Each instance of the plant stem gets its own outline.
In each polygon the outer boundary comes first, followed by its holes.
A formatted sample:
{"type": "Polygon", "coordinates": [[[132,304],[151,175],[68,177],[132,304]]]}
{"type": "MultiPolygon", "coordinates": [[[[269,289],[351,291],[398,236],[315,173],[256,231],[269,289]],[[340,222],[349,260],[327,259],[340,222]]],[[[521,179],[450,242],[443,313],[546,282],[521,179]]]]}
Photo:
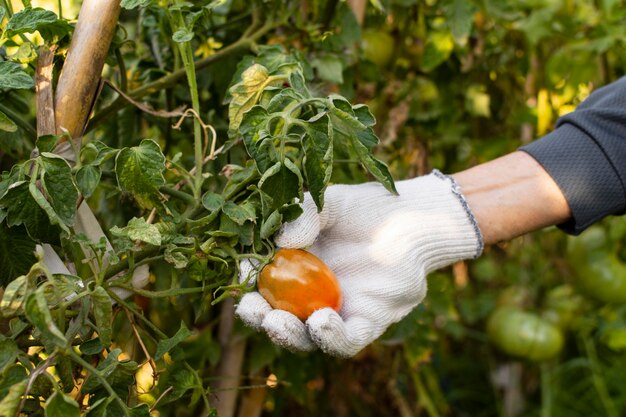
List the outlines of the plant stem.
{"type": "Polygon", "coordinates": [[[90,372],[91,375],[99,380],[113,399],[121,406],[122,410],[126,411],[128,408],[127,406],[112,388],[106,379],[101,375],[97,369],[92,366],[76,353],[71,349],[67,349],[66,352],[71,358],[73,360],[85,369],[90,372]]]}
{"type": "Polygon", "coordinates": [[[584,335],[582,339],[586,354],[590,364],[593,384],[605,411],[607,417],[619,417],[615,404],[611,398],[605,381],[602,374],[595,346],[588,336],[584,335]]]}
{"type": "Polygon", "coordinates": [[[12,120],[21,128],[23,129],[27,136],[28,143],[31,148],[33,146],[34,142],[37,138],[37,133],[34,127],[30,124],[24,120],[16,113],[11,109],[4,105],[5,104],[0,103],[0,110],[8,116],[12,120]]]}
{"type": "Polygon", "coordinates": [[[119,304],[131,312],[136,316],[149,328],[163,340],[169,337],[163,332],[153,323],[140,312],[129,303],[128,303],[116,294],[113,292],[109,292],[109,295],[119,304]]]}
{"type": "Polygon", "coordinates": [[[207,288],[211,288],[210,286],[202,288],[203,287],[181,288],[175,288],[167,290],[153,291],[136,288],[130,285],[120,284],[122,285],[115,285],[112,287],[125,289],[133,292],[139,295],[149,298],[156,298],[173,297],[187,294],[200,293],[204,292],[207,288]]]}
{"type": "Polygon", "coordinates": [[[187,203],[188,205],[195,206],[197,203],[196,199],[191,195],[187,193],[165,186],[159,187],[159,191],[163,192],[163,193],[168,195],[179,199],[187,203]]]}
{"type": "Polygon", "coordinates": [[[7,15],[8,18],[10,19],[13,15],[14,14],[11,2],[10,0],[3,0],[4,7],[6,11],[7,15]]]}

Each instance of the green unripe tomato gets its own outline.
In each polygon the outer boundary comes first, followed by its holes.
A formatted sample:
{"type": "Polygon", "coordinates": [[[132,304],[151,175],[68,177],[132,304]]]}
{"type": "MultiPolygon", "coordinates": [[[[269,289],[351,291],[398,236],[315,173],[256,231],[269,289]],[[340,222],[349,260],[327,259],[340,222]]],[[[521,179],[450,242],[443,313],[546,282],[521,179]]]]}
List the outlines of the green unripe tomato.
{"type": "Polygon", "coordinates": [[[626,302],[626,266],[612,253],[603,253],[588,257],[577,264],[574,272],[576,276],[576,284],[584,294],[589,296],[601,302],[622,304],[626,302]]]}
{"type": "Polygon", "coordinates": [[[559,328],[535,314],[523,311],[514,307],[498,307],[490,316],[487,323],[487,331],[489,339],[498,349],[512,356],[538,361],[549,359],[555,357],[562,350],[564,339],[562,332],[559,328]]]}
{"type": "Polygon", "coordinates": [[[394,46],[395,41],[390,34],[381,30],[375,30],[367,29],[362,34],[362,46],[363,56],[368,60],[374,63],[381,68],[388,66],[393,58],[394,46]]]}

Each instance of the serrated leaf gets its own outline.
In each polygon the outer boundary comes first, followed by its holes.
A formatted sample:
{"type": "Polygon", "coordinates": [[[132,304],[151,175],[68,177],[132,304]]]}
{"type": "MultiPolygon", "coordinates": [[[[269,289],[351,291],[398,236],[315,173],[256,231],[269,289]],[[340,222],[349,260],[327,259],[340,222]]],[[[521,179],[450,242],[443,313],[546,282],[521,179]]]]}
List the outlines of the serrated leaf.
{"type": "Polygon", "coordinates": [[[273,139],[267,129],[267,123],[270,117],[267,111],[262,106],[255,106],[245,114],[241,123],[240,133],[243,138],[244,144],[248,153],[255,161],[258,168],[259,172],[263,173],[272,165],[279,160],[278,154],[273,144],[273,139]]]}
{"type": "Polygon", "coordinates": [[[254,64],[241,73],[241,81],[235,84],[228,90],[231,97],[229,108],[229,128],[228,133],[230,137],[236,137],[238,133],[244,114],[255,106],[264,90],[268,87],[274,85],[279,85],[282,81],[270,77],[268,69],[262,65],[258,64],[254,64]]]}
{"type": "Polygon", "coordinates": [[[220,209],[224,205],[225,201],[223,196],[219,194],[209,191],[207,191],[202,197],[202,204],[209,212],[213,212],[220,209]]]}
{"type": "Polygon", "coordinates": [[[19,64],[7,61],[0,61],[0,89],[29,89],[34,87],[34,82],[32,77],[25,72],[19,64]]]}
{"type": "Polygon", "coordinates": [[[9,38],[19,34],[28,33],[39,31],[42,37],[47,40],[60,39],[70,32],[72,29],[68,22],[58,19],[57,15],[52,11],[37,7],[36,8],[26,7],[26,8],[14,14],[9,21],[7,25],[4,37],[9,38]]]}
{"type": "Polygon", "coordinates": [[[444,9],[446,14],[448,26],[456,42],[463,45],[467,40],[470,33],[473,21],[473,15],[476,8],[469,0],[453,0],[444,9]]]}
{"type": "Polygon", "coordinates": [[[293,167],[298,168],[289,160],[285,158],[285,164],[278,165],[278,169],[274,169],[275,165],[270,169],[274,172],[269,176],[264,176],[264,181],[259,183],[259,187],[273,198],[273,204],[272,208],[276,209],[286,204],[291,202],[300,195],[301,190],[302,178],[299,174],[299,170],[295,173],[293,167]],[[290,166],[286,167],[288,161],[290,162],[290,166]]]}
{"type": "Polygon", "coordinates": [[[397,193],[393,179],[387,166],[372,155],[372,147],[378,143],[378,139],[372,129],[358,120],[352,107],[348,107],[349,103],[345,99],[336,97],[332,99],[331,118],[336,144],[338,139],[345,145],[350,144],[355,151],[360,161],[365,167],[385,188],[394,193],[397,193]]]}
{"type": "Polygon", "coordinates": [[[326,114],[322,114],[321,117],[316,117],[308,121],[305,125],[306,133],[302,140],[302,144],[305,155],[303,163],[304,167],[304,171],[310,193],[318,208],[321,212],[324,202],[324,192],[330,180],[332,172],[333,144],[332,138],[333,132],[330,122],[330,117],[326,114]]]}
{"type": "Polygon", "coordinates": [[[165,353],[171,350],[176,346],[183,341],[192,334],[183,321],[181,321],[180,328],[173,337],[159,341],[155,355],[155,359],[158,360],[162,358],[165,353]]]}
{"type": "Polygon", "coordinates": [[[121,3],[121,7],[127,9],[131,10],[138,7],[146,7],[152,4],[152,0],[122,0],[121,3]]]}
{"type": "MultiPolygon", "coordinates": [[[[33,240],[38,241],[53,242],[58,240],[59,229],[52,225],[52,221],[44,210],[40,206],[31,194],[29,181],[19,181],[12,184],[2,198],[0,198],[0,207],[6,208],[6,225],[12,228],[21,225],[25,226],[28,234],[33,240]]],[[[41,194],[40,198],[46,199],[41,194]]],[[[56,216],[53,211],[53,216],[56,216]]]]}
{"type": "Polygon", "coordinates": [[[271,237],[280,227],[282,222],[282,214],[278,210],[274,210],[263,223],[260,230],[260,237],[263,239],[267,239],[271,237]]]}
{"type": "Polygon", "coordinates": [[[189,259],[185,255],[179,251],[177,251],[178,247],[174,245],[168,245],[164,253],[164,260],[174,266],[174,268],[179,269],[185,268],[189,263],[189,259]]]}
{"type": "Polygon", "coordinates": [[[27,296],[24,309],[25,314],[28,320],[40,331],[46,342],[51,343],[58,347],[65,347],[67,342],[63,334],[56,325],[53,319],[44,295],[43,292],[39,289],[27,296]]]}
{"type": "Polygon", "coordinates": [[[69,234],[69,229],[63,220],[59,216],[58,214],[50,203],[39,189],[34,183],[28,183],[28,191],[32,198],[37,204],[45,213],[48,217],[51,223],[59,226],[64,231],[69,234]]]}
{"type": "Polygon", "coordinates": [[[128,225],[122,229],[116,228],[115,235],[128,237],[130,240],[134,241],[138,240],[144,242],[157,246],[160,246],[162,241],[162,236],[157,226],[147,223],[144,218],[132,218],[128,223],[128,225]]]}
{"type": "Polygon", "coordinates": [[[36,243],[27,235],[26,230],[23,226],[8,227],[4,224],[0,224],[0,287],[4,287],[15,278],[28,272],[33,264],[37,261],[34,253],[36,243]]]}
{"type": "Polygon", "coordinates": [[[0,111],[0,130],[2,130],[8,132],[13,132],[17,131],[17,126],[7,115],[0,111]]]}
{"type": "Polygon", "coordinates": [[[98,285],[91,293],[92,305],[94,315],[98,331],[98,335],[102,344],[108,347],[111,343],[112,329],[111,331],[112,311],[112,300],[104,288],[98,285]]]}
{"type": "Polygon", "coordinates": [[[41,166],[43,172],[41,178],[43,187],[45,189],[50,203],[55,212],[65,225],[72,226],[74,222],[76,213],[76,203],[78,199],[78,191],[73,181],[72,177],[71,168],[65,159],[50,153],[44,153],[40,156],[41,166]]]}
{"type": "Polygon", "coordinates": [[[161,205],[161,200],[158,188],[166,182],[163,176],[165,168],[165,159],[158,144],[152,140],[145,138],[140,145],[135,147],[122,149],[116,157],[115,169],[119,186],[125,191],[129,192],[142,207],[148,209],[161,205]]]}
{"type": "Polygon", "coordinates": [[[48,399],[45,403],[44,412],[45,417],[80,417],[80,411],[78,403],[70,397],[56,390],[48,399]]]}
{"type": "Polygon", "coordinates": [[[101,175],[101,170],[95,166],[91,165],[83,165],[76,173],[76,181],[78,188],[83,196],[86,198],[92,195],[100,181],[101,175]]]}
{"type": "Polygon", "coordinates": [[[243,225],[247,221],[254,221],[256,217],[254,211],[248,207],[243,205],[239,205],[230,201],[225,203],[222,209],[225,214],[239,226],[243,225]]]}

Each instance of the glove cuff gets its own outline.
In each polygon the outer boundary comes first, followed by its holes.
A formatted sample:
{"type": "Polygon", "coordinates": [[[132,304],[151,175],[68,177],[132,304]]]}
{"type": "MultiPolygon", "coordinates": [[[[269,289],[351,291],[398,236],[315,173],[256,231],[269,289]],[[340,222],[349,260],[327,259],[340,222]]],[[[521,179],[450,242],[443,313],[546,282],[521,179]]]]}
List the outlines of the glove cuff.
{"type": "Polygon", "coordinates": [[[446,266],[463,259],[474,259],[480,256],[484,247],[483,237],[476,220],[459,186],[453,178],[435,169],[430,175],[421,178],[427,179],[431,186],[426,188],[429,195],[424,197],[433,201],[432,209],[436,210],[438,215],[432,217],[432,222],[424,227],[432,230],[432,233],[425,233],[423,241],[418,244],[420,248],[419,260],[427,273],[446,266]]]}

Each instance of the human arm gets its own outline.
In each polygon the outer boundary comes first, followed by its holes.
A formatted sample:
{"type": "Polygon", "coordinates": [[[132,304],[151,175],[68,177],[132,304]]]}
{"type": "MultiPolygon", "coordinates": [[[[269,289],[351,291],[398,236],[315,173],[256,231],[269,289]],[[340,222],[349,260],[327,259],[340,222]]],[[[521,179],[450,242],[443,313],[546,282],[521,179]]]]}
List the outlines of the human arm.
{"type": "Polygon", "coordinates": [[[563,194],[553,179],[534,158],[524,152],[518,151],[452,175],[459,185],[478,223],[486,245],[508,240],[521,235],[552,225],[561,224],[571,217],[570,208],[563,194]]]}

